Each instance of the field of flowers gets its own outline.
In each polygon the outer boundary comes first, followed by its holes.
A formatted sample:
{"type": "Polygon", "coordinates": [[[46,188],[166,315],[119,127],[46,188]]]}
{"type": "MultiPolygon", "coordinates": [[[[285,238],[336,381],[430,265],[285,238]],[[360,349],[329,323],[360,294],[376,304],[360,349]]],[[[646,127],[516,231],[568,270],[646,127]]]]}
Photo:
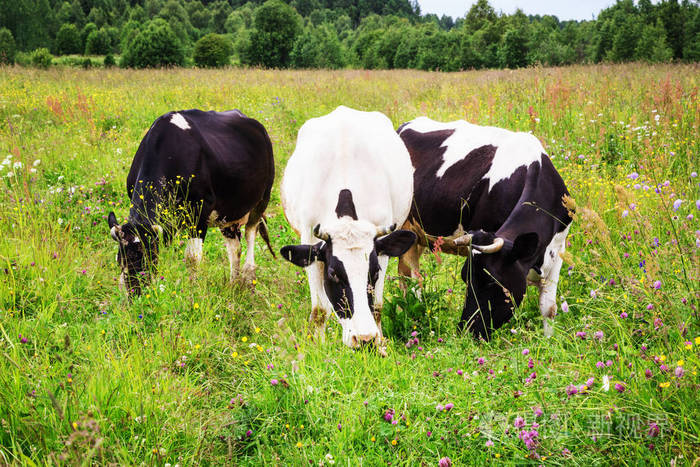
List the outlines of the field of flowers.
{"type": "Polygon", "coordinates": [[[700,68],[696,65],[625,65],[468,72],[447,74],[407,71],[101,70],[2,68],[0,80],[0,464],[138,464],[424,465],[523,464],[695,464],[700,454],[700,313],[700,68]],[[559,310],[552,339],[544,338],[534,288],[514,316],[487,344],[455,331],[466,289],[459,276],[460,259],[435,253],[423,257],[425,289],[420,299],[399,289],[394,259],[386,282],[384,328],[389,338],[387,358],[343,347],[337,323],[328,325],[325,344],[310,340],[308,287],[302,271],[268,254],[261,240],[256,246],[257,280],[254,288],[228,284],[228,265],[221,233],[211,229],[204,245],[205,260],[194,279],[186,272],[181,238],[162,252],[158,279],[131,303],[117,289],[116,245],[109,234],[105,215],[113,209],[121,219],[128,214],[125,180],[134,152],[153,120],[170,109],[239,109],[264,123],[272,137],[278,173],[267,215],[274,248],[297,241],[281,212],[278,184],[302,122],[330,111],[340,104],[383,112],[397,125],[422,114],[443,121],[461,118],[477,123],[533,132],[544,144],[575,200],[576,212],[559,287],[559,310]]]}

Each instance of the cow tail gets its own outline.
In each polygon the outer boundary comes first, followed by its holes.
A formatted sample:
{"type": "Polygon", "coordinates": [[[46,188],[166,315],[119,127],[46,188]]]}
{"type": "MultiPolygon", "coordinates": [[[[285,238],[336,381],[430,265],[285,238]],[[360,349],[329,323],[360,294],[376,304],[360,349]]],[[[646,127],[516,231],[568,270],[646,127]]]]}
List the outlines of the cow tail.
{"type": "Polygon", "coordinates": [[[266,216],[263,214],[258,225],[258,231],[265,242],[268,248],[274,259],[276,259],[276,255],[271,245],[269,238],[268,229],[267,227],[266,216]]]}

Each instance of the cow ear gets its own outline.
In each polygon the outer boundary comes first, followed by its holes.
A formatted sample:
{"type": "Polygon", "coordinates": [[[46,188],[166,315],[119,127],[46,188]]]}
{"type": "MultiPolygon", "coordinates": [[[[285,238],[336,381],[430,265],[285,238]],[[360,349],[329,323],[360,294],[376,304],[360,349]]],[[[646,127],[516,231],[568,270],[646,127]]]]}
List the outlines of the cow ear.
{"type": "Polygon", "coordinates": [[[383,255],[391,257],[396,257],[400,256],[410,249],[417,240],[416,234],[407,230],[397,230],[385,236],[375,240],[375,248],[378,255],[383,255]]]}
{"type": "Polygon", "coordinates": [[[324,242],[320,242],[314,245],[308,245],[304,244],[300,245],[288,245],[281,248],[280,253],[283,258],[300,267],[306,267],[312,264],[321,257],[324,242]]]}
{"type": "Polygon", "coordinates": [[[536,253],[539,241],[539,237],[537,233],[533,232],[529,232],[518,236],[513,242],[513,246],[510,252],[510,256],[515,260],[527,259],[531,257],[536,253]]]}
{"type": "Polygon", "coordinates": [[[108,215],[108,224],[110,228],[110,229],[116,226],[118,226],[118,222],[116,216],[114,212],[110,211],[108,215]]]}

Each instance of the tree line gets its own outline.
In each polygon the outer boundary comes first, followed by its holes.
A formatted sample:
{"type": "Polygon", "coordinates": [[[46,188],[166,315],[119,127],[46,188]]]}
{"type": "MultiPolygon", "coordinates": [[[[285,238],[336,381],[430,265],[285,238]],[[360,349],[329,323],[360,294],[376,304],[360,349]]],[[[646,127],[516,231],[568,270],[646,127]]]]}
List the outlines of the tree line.
{"type": "Polygon", "coordinates": [[[190,0],[0,0],[0,62],[31,61],[38,65],[51,63],[51,55],[105,55],[105,66],[118,63],[126,67],[250,65],[279,68],[335,68],[356,67],[372,69],[410,68],[449,71],[484,68],[515,68],[538,64],[554,66],[581,63],[642,61],[656,62],[700,60],[700,6],[693,0],[663,0],[655,4],[648,0],[619,0],[590,21],[560,21],[556,16],[527,16],[520,10],[510,15],[498,13],[487,0],[479,0],[460,18],[422,14],[415,0],[190,0]]]}

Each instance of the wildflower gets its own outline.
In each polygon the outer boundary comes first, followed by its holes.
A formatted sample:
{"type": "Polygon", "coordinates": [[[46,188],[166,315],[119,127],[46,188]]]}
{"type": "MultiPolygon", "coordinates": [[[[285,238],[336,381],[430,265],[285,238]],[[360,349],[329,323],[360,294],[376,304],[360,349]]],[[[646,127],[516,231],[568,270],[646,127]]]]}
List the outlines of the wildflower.
{"type": "Polygon", "coordinates": [[[598,361],[596,364],[596,368],[600,369],[605,367],[605,365],[602,361],[598,361]]]}
{"type": "Polygon", "coordinates": [[[528,351],[530,350],[526,348],[522,350],[522,355],[528,355],[530,351],[528,351]]]}
{"type": "Polygon", "coordinates": [[[586,387],[591,388],[593,385],[595,381],[595,378],[592,377],[588,379],[585,384],[586,387]]]}
{"type": "Polygon", "coordinates": [[[440,404],[439,404],[437,405],[436,406],[436,410],[440,412],[444,410],[444,406],[440,404]]]}
{"type": "Polygon", "coordinates": [[[384,417],[383,417],[385,421],[390,422],[393,420],[394,414],[395,413],[393,409],[390,409],[385,412],[384,417]]]}
{"type": "Polygon", "coordinates": [[[678,199],[674,201],[673,206],[673,210],[676,211],[679,209],[683,201],[680,199],[678,199]]]}
{"type": "Polygon", "coordinates": [[[527,363],[528,368],[532,369],[534,366],[534,362],[531,357],[529,360],[528,358],[528,365],[527,363]]]}
{"type": "Polygon", "coordinates": [[[602,341],[604,337],[604,335],[603,331],[596,331],[594,335],[594,338],[599,341],[602,341]]]}
{"type": "Polygon", "coordinates": [[[684,374],[684,370],[683,367],[679,366],[674,370],[674,373],[677,378],[682,378],[684,374]]]}
{"type": "Polygon", "coordinates": [[[485,443],[485,446],[488,447],[493,447],[494,445],[493,441],[489,440],[488,439],[485,443]]]}
{"type": "Polygon", "coordinates": [[[22,336],[22,334],[19,334],[19,338],[21,343],[23,343],[23,344],[28,342],[28,339],[27,338],[22,336]]]}
{"type": "Polygon", "coordinates": [[[565,448],[562,451],[562,456],[567,457],[571,456],[571,451],[569,449],[565,448]]]}
{"type": "Polygon", "coordinates": [[[517,416],[514,421],[514,427],[519,428],[520,428],[524,427],[525,423],[524,419],[522,417],[518,416],[517,416]]]}
{"type": "Polygon", "coordinates": [[[543,415],[543,412],[541,408],[537,406],[533,406],[535,407],[532,407],[533,413],[535,417],[539,417],[543,415]]]}
{"type": "Polygon", "coordinates": [[[278,385],[279,383],[280,382],[276,379],[271,379],[270,382],[271,385],[274,386],[278,385]]]}
{"type": "Polygon", "coordinates": [[[302,446],[302,444],[300,441],[296,443],[296,447],[299,448],[303,447],[302,446]]]}
{"type": "Polygon", "coordinates": [[[670,382],[663,382],[659,384],[659,387],[662,388],[666,388],[670,386],[670,382]]]}
{"type": "Polygon", "coordinates": [[[660,433],[660,427],[654,422],[649,422],[649,427],[647,431],[647,435],[650,437],[657,437],[660,433]]]}
{"type": "Polygon", "coordinates": [[[654,319],[654,326],[655,330],[657,330],[662,327],[663,327],[663,323],[660,318],[659,319],[658,317],[654,319]]]}
{"type": "Polygon", "coordinates": [[[652,378],[653,375],[651,369],[646,369],[645,372],[645,377],[648,379],[652,378]]]}
{"type": "Polygon", "coordinates": [[[397,445],[397,441],[396,439],[392,439],[391,444],[393,445],[391,446],[395,446],[397,445]]]}
{"type": "Polygon", "coordinates": [[[586,336],[586,332],[582,331],[578,331],[577,333],[576,331],[576,337],[581,338],[579,339],[585,340],[586,336]]]}
{"type": "Polygon", "coordinates": [[[655,280],[653,284],[653,288],[657,290],[660,289],[662,284],[660,280],[655,280]]]}
{"type": "Polygon", "coordinates": [[[327,453],[325,457],[325,459],[328,463],[328,464],[332,465],[336,462],[335,461],[331,453],[327,453]]]}
{"type": "Polygon", "coordinates": [[[561,303],[561,306],[562,312],[567,313],[569,312],[569,306],[567,302],[568,301],[565,301],[561,303]]]}
{"type": "Polygon", "coordinates": [[[444,457],[440,459],[438,465],[440,467],[451,467],[452,463],[449,457],[444,457]]]}
{"type": "Polygon", "coordinates": [[[340,423],[338,423],[337,427],[339,431],[342,431],[342,424],[340,423]]]}
{"type": "Polygon", "coordinates": [[[617,391],[620,393],[624,392],[626,388],[623,383],[615,383],[614,387],[616,391],[617,391]]]}
{"type": "MultiPolygon", "coordinates": [[[[479,357],[481,358],[478,358],[477,363],[480,365],[484,365],[485,361],[485,359],[483,357],[479,357]]],[[[697,340],[700,339],[700,338],[695,339],[697,340]]]]}
{"type": "Polygon", "coordinates": [[[602,379],[602,388],[605,392],[609,391],[610,384],[609,377],[608,375],[604,375],[602,379]]]}
{"type": "Polygon", "coordinates": [[[623,311],[620,315],[620,316],[622,319],[626,319],[628,316],[628,314],[627,313],[623,311]]]}
{"type": "Polygon", "coordinates": [[[452,403],[447,403],[444,408],[446,412],[447,411],[450,411],[454,406],[454,404],[452,403]]]}
{"type": "Polygon", "coordinates": [[[566,391],[566,392],[568,396],[572,396],[578,393],[578,389],[575,385],[571,384],[567,386],[566,391]]]}
{"type": "Polygon", "coordinates": [[[625,210],[623,210],[621,215],[623,216],[621,217],[627,217],[629,214],[629,212],[626,208],[625,210]]]}

